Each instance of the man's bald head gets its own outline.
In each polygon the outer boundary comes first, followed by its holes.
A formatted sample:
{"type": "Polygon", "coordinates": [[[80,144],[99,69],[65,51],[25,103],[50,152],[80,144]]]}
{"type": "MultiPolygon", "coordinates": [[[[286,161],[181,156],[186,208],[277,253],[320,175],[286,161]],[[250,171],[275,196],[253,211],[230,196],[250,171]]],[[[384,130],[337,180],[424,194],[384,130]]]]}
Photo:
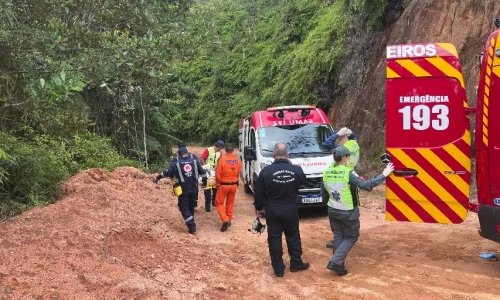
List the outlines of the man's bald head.
{"type": "Polygon", "coordinates": [[[274,148],[273,153],[274,158],[277,159],[282,158],[287,159],[289,155],[288,150],[288,148],[287,144],[283,143],[277,143],[274,148]]]}

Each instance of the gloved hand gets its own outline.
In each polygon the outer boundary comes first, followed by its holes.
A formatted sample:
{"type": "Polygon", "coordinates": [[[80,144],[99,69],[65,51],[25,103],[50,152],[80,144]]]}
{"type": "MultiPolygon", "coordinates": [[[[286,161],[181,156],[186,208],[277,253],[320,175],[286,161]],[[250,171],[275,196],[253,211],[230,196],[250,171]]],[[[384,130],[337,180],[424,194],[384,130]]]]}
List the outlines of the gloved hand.
{"type": "Polygon", "coordinates": [[[383,171],[382,174],[386,177],[387,177],[394,171],[394,167],[393,163],[388,163],[386,167],[383,171]]]}
{"type": "Polygon", "coordinates": [[[256,217],[261,218],[265,218],[265,210],[263,209],[259,210],[256,210],[256,217]]]}
{"type": "Polygon", "coordinates": [[[350,130],[346,127],[344,127],[340,129],[337,133],[339,136],[343,136],[347,134],[347,131],[350,130]]]}
{"type": "Polygon", "coordinates": [[[351,129],[347,129],[346,131],[346,135],[349,137],[352,133],[352,130],[351,129]]]}
{"type": "Polygon", "coordinates": [[[153,180],[154,183],[157,184],[158,184],[160,179],[162,178],[161,175],[157,175],[153,180]]]}

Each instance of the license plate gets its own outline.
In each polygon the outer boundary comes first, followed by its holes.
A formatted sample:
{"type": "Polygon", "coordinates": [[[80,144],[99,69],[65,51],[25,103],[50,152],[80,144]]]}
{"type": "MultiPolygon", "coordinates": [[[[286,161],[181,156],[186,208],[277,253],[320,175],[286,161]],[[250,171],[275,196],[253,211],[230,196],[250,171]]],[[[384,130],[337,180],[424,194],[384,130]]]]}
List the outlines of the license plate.
{"type": "Polygon", "coordinates": [[[322,198],[320,197],[303,197],[302,199],[302,203],[320,203],[322,202],[322,198]]]}

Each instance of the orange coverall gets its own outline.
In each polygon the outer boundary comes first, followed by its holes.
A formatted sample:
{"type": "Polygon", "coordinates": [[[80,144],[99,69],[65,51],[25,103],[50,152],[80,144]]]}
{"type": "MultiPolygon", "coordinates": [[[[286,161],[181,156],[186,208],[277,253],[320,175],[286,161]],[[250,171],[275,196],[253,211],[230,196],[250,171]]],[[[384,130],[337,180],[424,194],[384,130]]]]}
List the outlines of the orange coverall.
{"type": "Polygon", "coordinates": [[[222,223],[232,220],[235,197],[238,185],[239,176],[241,171],[242,165],[240,160],[234,153],[230,152],[222,156],[219,160],[216,167],[216,176],[217,192],[215,202],[222,223]]]}

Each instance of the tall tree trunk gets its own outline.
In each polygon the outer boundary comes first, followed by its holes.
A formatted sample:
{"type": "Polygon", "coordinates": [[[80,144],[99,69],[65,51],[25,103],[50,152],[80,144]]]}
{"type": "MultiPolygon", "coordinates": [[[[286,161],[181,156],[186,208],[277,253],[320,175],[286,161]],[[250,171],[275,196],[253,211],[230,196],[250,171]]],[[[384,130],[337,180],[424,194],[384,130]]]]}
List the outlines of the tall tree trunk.
{"type": "Polygon", "coordinates": [[[143,139],[144,153],[145,165],[147,169],[148,167],[148,157],[146,139],[146,118],[145,109],[143,105],[142,92],[141,90],[140,94],[141,106],[142,110],[143,122],[143,139]]]}

